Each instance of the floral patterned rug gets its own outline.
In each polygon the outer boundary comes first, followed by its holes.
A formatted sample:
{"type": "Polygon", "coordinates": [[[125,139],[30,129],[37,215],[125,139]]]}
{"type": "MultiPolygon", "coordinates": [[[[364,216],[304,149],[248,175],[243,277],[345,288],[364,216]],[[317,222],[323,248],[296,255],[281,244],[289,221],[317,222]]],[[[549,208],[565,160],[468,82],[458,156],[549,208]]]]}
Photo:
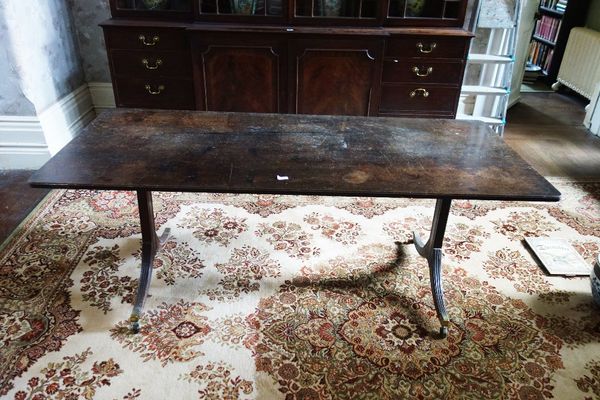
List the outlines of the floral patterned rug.
{"type": "Polygon", "coordinates": [[[140,235],[135,194],[127,192],[53,191],[0,249],[0,397],[15,399],[404,399],[470,398],[475,399],[600,399],[600,308],[593,305],[588,277],[569,278],[546,276],[523,243],[525,236],[566,237],[590,265],[600,249],[600,183],[574,183],[554,179],[564,198],[560,203],[454,202],[446,235],[443,278],[451,324],[447,339],[439,339],[426,261],[418,257],[410,241],[413,228],[426,235],[431,223],[434,203],[430,200],[154,193],[159,234],[170,227],[173,235],[157,255],[152,283],[139,335],[131,335],[126,328],[140,268],[140,235]]]}

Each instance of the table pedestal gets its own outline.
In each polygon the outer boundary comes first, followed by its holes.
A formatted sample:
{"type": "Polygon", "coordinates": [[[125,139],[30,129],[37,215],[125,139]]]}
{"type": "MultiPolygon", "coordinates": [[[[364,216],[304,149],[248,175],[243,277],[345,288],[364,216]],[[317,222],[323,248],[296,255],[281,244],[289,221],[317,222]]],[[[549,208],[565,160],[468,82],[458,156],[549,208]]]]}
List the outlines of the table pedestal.
{"type": "Polygon", "coordinates": [[[442,253],[442,245],[451,204],[451,199],[437,199],[429,240],[424,245],[422,240],[416,232],[412,232],[415,246],[419,254],[427,259],[430,272],[430,281],[433,298],[438,318],[441,324],[440,333],[445,338],[448,332],[449,318],[445,306],[441,275],[442,253]]]}
{"type": "MultiPolygon", "coordinates": [[[[166,241],[170,233],[170,228],[166,229],[160,238],[157,238],[152,201],[152,195],[150,191],[138,190],[137,194],[142,238],[142,261],[140,279],[133,311],[130,318],[130,325],[132,333],[138,333],[140,329],[140,317],[147,297],[152,275],[152,269],[154,258],[161,245],[166,241]]],[[[417,233],[413,232],[414,244],[419,254],[427,259],[429,265],[431,288],[436,311],[441,324],[440,333],[443,337],[447,336],[449,320],[445,307],[441,276],[442,244],[451,204],[451,199],[438,199],[436,204],[432,227],[429,239],[425,245],[417,233]]]]}
{"type": "Polygon", "coordinates": [[[138,333],[140,328],[139,320],[147,297],[152,275],[153,262],[157,251],[160,247],[167,239],[170,233],[170,228],[166,229],[159,239],[156,233],[151,191],[138,190],[137,193],[142,239],[142,261],[141,270],[138,288],[133,310],[129,320],[132,333],[138,333]]]}

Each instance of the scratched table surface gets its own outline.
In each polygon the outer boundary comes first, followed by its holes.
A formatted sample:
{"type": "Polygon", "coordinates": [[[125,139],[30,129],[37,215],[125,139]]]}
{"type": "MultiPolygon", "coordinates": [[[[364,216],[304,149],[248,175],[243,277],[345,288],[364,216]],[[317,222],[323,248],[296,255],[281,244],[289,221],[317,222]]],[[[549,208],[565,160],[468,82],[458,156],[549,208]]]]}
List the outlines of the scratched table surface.
{"type": "Polygon", "coordinates": [[[395,197],[551,201],[559,201],[560,193],[481,122],[432,119],[232,113],[120,109],[104,112],[30,178],[30,185],[37,187],[127,190],[334,195],[395,197]]]}

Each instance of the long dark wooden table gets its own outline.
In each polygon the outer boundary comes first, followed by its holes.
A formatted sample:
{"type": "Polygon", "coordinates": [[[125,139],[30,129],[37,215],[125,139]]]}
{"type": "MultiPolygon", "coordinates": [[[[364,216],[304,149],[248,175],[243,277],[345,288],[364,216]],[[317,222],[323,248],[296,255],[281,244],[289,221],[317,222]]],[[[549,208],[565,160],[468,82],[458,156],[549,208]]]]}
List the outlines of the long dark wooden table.
{"type": "Polygon", "coordinates": [[[29,181],[33,187],[105,190],[129,190],[137,192],[142,235],[142,266],[139,287],[130,321],[133,332],[139,331],[139,320],[150,284],[153,260],[161,241],[156,235],[151,191],[168,191],[343,196],[403,197],[437,199],[430,236],[426,243],[414,234],[414,243],[420,255],[427,259],[435,308],[441,324],[441,334],[446,336],[449,319],[445,308],[441,275],[442,244],[452,199],[558,201],[561,194],[483,123],[451,120],[323,116],[117,109],[102,113],[99,117],[32,176],[29,181]]]}

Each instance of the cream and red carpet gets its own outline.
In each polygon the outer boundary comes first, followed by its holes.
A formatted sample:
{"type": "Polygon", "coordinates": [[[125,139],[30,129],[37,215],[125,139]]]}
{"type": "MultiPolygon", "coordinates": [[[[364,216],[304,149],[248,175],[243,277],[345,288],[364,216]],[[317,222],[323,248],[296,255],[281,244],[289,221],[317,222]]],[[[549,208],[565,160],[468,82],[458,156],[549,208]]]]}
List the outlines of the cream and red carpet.
{"type": "Polygon", "coordinates": [[[12,399],[390,399],[600,399],[600,309],[592,304],[589,278],[547,277],[522,242],[525,236],[567,237],[590,265],[600,249],[600,183],[575,183],[553,180],[563,195],[561,203],[454,202],[446,235],[443,278],[448,309],[452,321],[447,340],[436,337],[438,325],[430,292],[427,265],[409,242],[413,228],[427,235],[433,212],[432,200],[302,197],[157,193],[154,198],[159,234],[169,226],[173,235],[158,255],[140,334],[131,336],[126,327],[139,275],[140,239],[135,194],[123,192],[54,191],[1,248],[0,257],[0,396],[12,399]]]}

